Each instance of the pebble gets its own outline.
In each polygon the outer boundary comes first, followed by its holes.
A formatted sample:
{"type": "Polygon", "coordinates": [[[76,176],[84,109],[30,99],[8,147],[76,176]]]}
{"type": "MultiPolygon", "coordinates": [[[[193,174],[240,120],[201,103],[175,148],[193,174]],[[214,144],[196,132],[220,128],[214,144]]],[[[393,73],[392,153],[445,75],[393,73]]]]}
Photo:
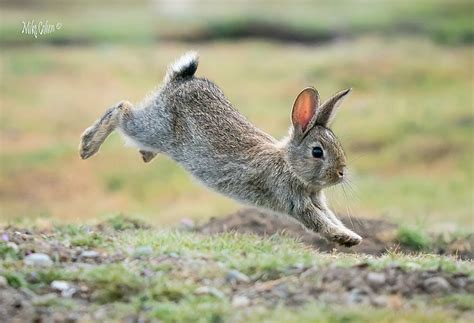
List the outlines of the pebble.
{"type": "Polygon", "coordinates": [[[423,285],[428,292],[433,293],[441,293],[449,291],[450,287],[449,283],[445,278],[441,277],[433,277],[426,279],[423,284],[423,285]]]}
{"type": "Polygon", "coordinates": [[[244,307],[248,306],[250,304],[250,300],[245,296],[234,296],[232,300],[232,306],[237,308],[244,307]]]}
{"type": "Polygon", "coordinates": [[[374,296],[371,300],[371,304],[378,307],[383,307],[387,306],[388,302],[388,300],[386,296],[384,295],[377,295],[379,296],[374,296]]]}
{"type": "Polygon", "coordinates": [[[240,283],[238,282],[246,283],[250,282],[250,280],[248,276],[244,274],[237,270],[229,270],[226,276],[226,280],[231,283],[240,283]]]}
{"type": "Polygon", "coordinates": [[[150,246],[139,246],[141,247],[137,247],[134,251],[134,256],[136,257],[147,256],[152,254],[153,252],[153,248],[150,246]]]}
{"type": "Polygon", "coordinates": [[[0,288],[4,288],[8,286],[8,282],[6,278],[2,276],[0,276],[0,288]]]}
{"type": "Polygon", "coordinates": [[[64,281],[56,280],[58,281],[53,281],[50,286],[54,289],[59,291],[63,291],[69,289],[70,286],[68,282],[64,281]]]}
{"type": "Polygon", "coordinates": [[[364,290],[359,289],[355,288],[357,289],[353,289],[348,296],[348,303],[351,304],[368,304],[369,302],[369,298],[367,294],[364,290]]]}
{"type": "Polygon", "coordinates": [[[303,271],[305,267],[304,264],[300,263],[296,263],[285,270],[285,273],[290,274],[297,274],[303,271]]]}
{"type": "Polygon", "coordinates": [[[212,295],[218,298],[223,299],[225,296],[222,292],[215,288],[207,286],[203,286],[201,287],[200,287],[195,290],[195,294],[200,295],[204,295],[209,294],[207,295],[212,295]]]}
{"type": "Polygon", "coordinates": [[[70,283],[66,281],[62,281],[58,280],[59,281],[53,281],[50,286],[54,289],[61,292],[61,296],[64,297],[68,298],[72,297],[75,292],[76,292],[76,288],[73,287],[70,283]]]}
{"type": "Polygon", "coordinates": [[[386,283],[386,278],[384,273],[370,272],[367,275],[367,280],[368,284],[372,287],[379,287],[386,283]]]}
{"type": "Polygon", "coordinates": [[[24,258],[24,263],[27,265],[39,267],[49,267],[53,265],[53,261],[51,259],[47,254],[39,253],[32,253],[24,258]]]}
{"type": "Polygon", "coordinates": [[[96,258],[100,256],[100,255],[97,251],[89,250],[84,250],[86,251],[82,251],[81,256],[81,257],[88,258],[96,258]]]}
{"type": "Polygon", "coordinates": [[[185,218],[180,221],[180,225],[181,229],[191,231],[195,228],[195,224],[193,220],[191,219],[185,218]]]}

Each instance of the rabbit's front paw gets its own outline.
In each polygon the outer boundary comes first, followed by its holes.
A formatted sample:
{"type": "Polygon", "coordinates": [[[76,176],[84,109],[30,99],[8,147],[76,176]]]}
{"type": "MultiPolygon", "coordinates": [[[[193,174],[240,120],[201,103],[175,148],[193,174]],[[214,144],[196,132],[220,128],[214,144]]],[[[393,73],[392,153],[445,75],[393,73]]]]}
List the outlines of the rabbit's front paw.
{"type": "Polygon", "coordinates": [[[94,138],[96,133],[97,133],[97,129],[94,127],[90,127],[85,130],[81,137],[80,145],[79,147],[80,155],[82,159],[86,159],[90,157],[96,153],[99,149],[101,142],[97,142],[94,138]]]}
{"type": "Polygon", "coordinates": [[[348,229],[343,229],[345,230],[338,231],[333,233],[328,236],[329,240],[333,241],[337,243],[346,247],[351,247],[357,245],[361,243],[362,239],[359,235],[353,232],[348,229]]]}

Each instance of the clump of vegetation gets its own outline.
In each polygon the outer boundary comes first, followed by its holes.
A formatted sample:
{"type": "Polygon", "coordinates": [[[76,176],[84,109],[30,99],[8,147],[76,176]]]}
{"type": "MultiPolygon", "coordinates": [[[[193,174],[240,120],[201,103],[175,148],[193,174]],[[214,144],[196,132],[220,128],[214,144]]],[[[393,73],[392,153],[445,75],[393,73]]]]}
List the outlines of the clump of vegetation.
{"type": "Polygon", "coordinates": [[[0,241],[0,258],[5,259],[9,259],[14,260],[19,259],[20,255],[19,257],[18,250],[15,249],[15,248],[4,241],[0,241]]]}
{"type": "Polygon", "coordinates": [[[145,287],[145,282],[143,278],[139,276],[136,272],[131,270],[123,264],[112,264],[108,265],[100,265],[83,272],[78,276],[78,280],[82,281],[95,290],[92,296],[98,303],[108,303],[122,300],[126,300],[137,293],[145,287]]]}
{"type": "Polygon", "coordinates": [[[397,235],[397,241],[404,246],[417,251],[421,251],[427,249],[431,243],[431,238],[424,232],[420,228],[416,228],[404,226],[399,228],[397,235]]]}
{"type": "Polygon", "coordinates": [[[149,228],[149,226],[144,222],[137,219],[133,219],[129,217],[124,216],[123,214],[119,214],[111,217],[106,221],[106,225],[107,225],[111,226],[114,230],[119,231],[134,229],[138,229],[149,228]]]}
{"type": "Polygon", "coordinates": [[[99,233],[90,227],[82,226],[67,225],[58,229],[63,233],[64,238],[70,242],[72,246],[85,247],[94,248],[92,247],[97,247],[101,246],[104,242],[103,236],[99,233]]]}

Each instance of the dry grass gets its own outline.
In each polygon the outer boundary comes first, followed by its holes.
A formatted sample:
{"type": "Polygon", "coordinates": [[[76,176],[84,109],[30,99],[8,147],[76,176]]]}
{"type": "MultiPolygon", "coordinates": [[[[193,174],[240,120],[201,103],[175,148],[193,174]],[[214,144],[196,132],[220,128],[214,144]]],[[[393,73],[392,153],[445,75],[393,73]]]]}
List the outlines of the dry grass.
{"type": "MultiPolygon", "coordinates": [[[[470,47],[447,48],[417,39],[389,41],[367,38],[320,47],[286,46],[256,42],[227,43],[223,42],[195,45],[202,57],[198,73],[216,81],[239,110],[259,126],[279,138],[287,132],[291,103],[299,89],[310,84],[316,85],[324,98],[344,87],[353,86],[355,91],[342,110],[334,127],[347,149],[354,173],[355,195],[347,200],[336,188],[332,204],[340,211],[364,215],[386,214],[397,220],[437,226],[448,220],[457,227],[470,222],[472,213],[472,117],[470,89],[472,85],[470,47]]],[[[0,190],[3,220],[41,217],[49,217],[54,220],[79,222],[108,213],[136,213],[156,223],[175,223],[182,217],[198,218],[214,216],[235,210],[238,205],[203,188],[174,163],[162,156],[149,165],[143,164],[135,151],[123,149],[118,136],[111,136],[98,156],[85,162],[78,159],[76,149],[80,133],[110,105],[122,99],[138,101],[159,83],[168,63],[191,46],[163,42],[160,46],[134,48],[118,46],[100,47],[35,47],[26,52],[21,48],[5,49],[1,58],[2,82],[0,86],[2,163],[0,190]]]]}

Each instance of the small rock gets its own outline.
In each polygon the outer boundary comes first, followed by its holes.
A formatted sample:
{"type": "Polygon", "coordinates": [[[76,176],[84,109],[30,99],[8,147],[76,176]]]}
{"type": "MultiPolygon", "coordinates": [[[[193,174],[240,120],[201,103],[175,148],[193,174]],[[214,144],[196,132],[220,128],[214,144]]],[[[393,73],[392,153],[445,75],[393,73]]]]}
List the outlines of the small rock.
{"type": "Polygon", "coordinates": [[[423,284],[424,287],[428,292],[433,293],[441,293],[446,292],[450,290],[450,285],[448,281],[445,278],[441,277],[432,277],[427,279],[426,279],[423,284]]]}
{"type": "Polygon", "coordinates": [[[153,248],[150,246],[139,246],[141,247],[137,247],[134,251],[134,256],[137,257],[148,256],[152,254],[153,252],[153,248]]]}
{"type": "Polygon", "coordinates": [[[370,272],[367,275],[367,281],[370,286],[374,288],[375,287],[379,287],[386,283],[386,278],[384,273],[370,272]]]}
{"type": "Polygon", "coordinates": [[[32,253],[24,258],[24,263],[27,265],[39,267],[49,267],[53,265],[53,261],[51,259],[47,254],[39,253],[32,253]]]}
{"type": "Polygon", "coordinates": [[[180,228],[184,230],[192,231],[195,227],[195,224],[193,220],[191,219],[185,218],[180,221],[180,228]]]}
{"type": "Polygon", "coordinates": [[[229,270],[226,276],[226,280],[231,283],[237,283],[241,282],[242,283],[246,283],[250,282],[250,280],[248,276],[244,274],[237,270],[229,270]]]}
{"type": "Polygon", "coordinates": [[[209,294],[210,288],[211,287],[205,286],[200,286],[202,287],[198,287],[195,291],[195,294],[200,295],[209,294]]]}
{"type": "Polygon", "coordinates": [[[250,300],[245,296],[234,296],[232,300],[232,306],[237,308],[244,307],[248,306],[250,304],[250,300]]]}
{"type": "Polygon", "coordinates": [[[72,287],[68,288],[68,289],[61,292],[61,296],[67,298],[69,298],[73,296],[76,292],[77,291],[76,288],[72,287]]]}
{"type": "Polygon", "coordinates": [[[68,282],[64,281],[56,280],[58,281],[53,281],[50,286],[54,289],[59,291],[63,291],[68,289],[70,286],[68,282]]]}
{"type": "Polygon", "coordinates": [[[288,298],[289,294],[290,294],[288,285],[285,283],[281,283],[277,285],[271,290],[271,292],[272,294],[277,297],[283,300],[289,299],[288,298]]]}
{"type": "Polygon", "coordinates": [[[61,296],[64,297],[68,298],[74,296],[72,295],[76,292],[76,288],[74,288],[69,282],[65,281],[53,281],[50,286],[54,289],[61,292],[61,296]]]}
{"type": "Polygon", "coordinates": [[[107,313],[106,309],[103,307],[102,307],[93,313],[93,318],[98,321],[102,321],[107,319],[108,316],[107,313]]]}
{"type": "Polygon", "coordinates": [[[369,297],[366,292],[366,291],[359,289],[355,288],[357,289],[353,289],[348,296],[348,300],[347,300],[349,304],[369,304],[369,297]]]}
{"type": "Polygon", "coordinates": [[[6,278],[2,276],[0,276],[0,288],[4,288],[8,286],[8,282],[6,278]]]}
{"type": "Polygon", "coordinates": [[[91,250],[84,250],[83,252],[82,250],[81,257],[86,258],[96,258],[100,256],[100,255],[97,251],[91,250]]]}
{"type": "Polygon", "coordinates": [[[207,295],[212,295],[218,298],[223,299],[225,296],[222,292],[217,289],[213,287],[205,286],[201,286],[203,287],[200,287],[195,290],[195,294],[200,295],[204,295],[209,294],[207,295]]]}
{"type": "Polygon", "coordinates": [[[301,273],[304,269],[305,268],[304,264],[300,263],[296,263],[285,270],[286,273],[292,275],[292,274],[296,274],[301,273]]]}
{"type": "Polygon", "coordinates": [[[379,296],[374,296],[371,300],[371,304],[374,306],[380,307],[384,307],[387,306],[388,302],[388,300],[386,296],[384,295],[377,295],[379,296]]]}

